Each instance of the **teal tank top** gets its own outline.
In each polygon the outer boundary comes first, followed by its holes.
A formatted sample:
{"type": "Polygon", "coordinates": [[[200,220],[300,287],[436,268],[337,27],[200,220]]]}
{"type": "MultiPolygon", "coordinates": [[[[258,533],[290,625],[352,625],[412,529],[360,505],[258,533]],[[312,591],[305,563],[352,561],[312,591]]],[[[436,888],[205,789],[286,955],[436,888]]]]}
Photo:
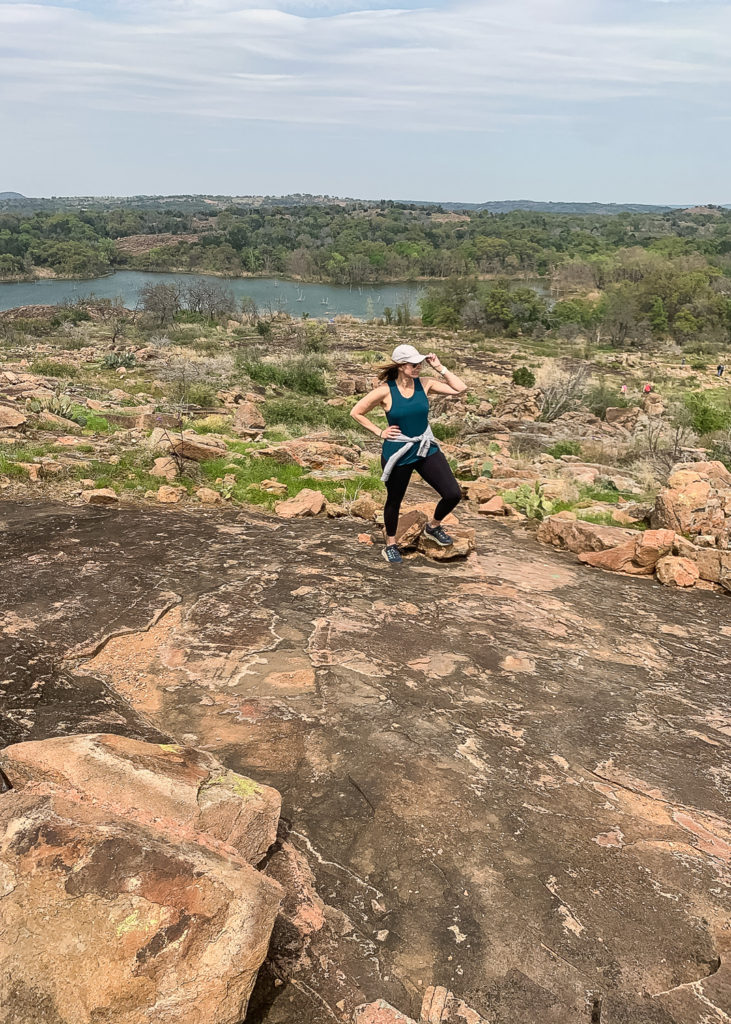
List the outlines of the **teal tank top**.
{"type": "MultiPolygon", "coordinates": [[[[396,425],[404,435],[411,437],[421,435],[428,427],[429,401],[420,379],[416,378],[413,396],[407,399],[400,392],[395,381],[388,381],[391,394],[391,409],[386,413],[389,426],[396,425]]],[[[386,461],[403,446],[402,442],[387,440],[383,442],[382,455],[386,461]]],[[[397,465],[408,465],[419,461],[418,446],[414,445],[410,451],[400,459],[397,465]]],[[[430,456],[439,450],[438,445],[432,442],[426,457],[430,456]]]]}

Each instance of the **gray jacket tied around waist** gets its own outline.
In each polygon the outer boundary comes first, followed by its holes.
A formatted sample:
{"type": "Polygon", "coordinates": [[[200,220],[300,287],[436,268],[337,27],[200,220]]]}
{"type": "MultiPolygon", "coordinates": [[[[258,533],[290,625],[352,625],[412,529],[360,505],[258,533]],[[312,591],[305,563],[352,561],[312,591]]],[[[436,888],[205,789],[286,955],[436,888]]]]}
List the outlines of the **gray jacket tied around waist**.
{"type": "Polygon", "coordinates": [[[394,467],[399,461],[414,445],[418,445],[417,455],[421,458],[426,456],[432,443],[437,442],[430,426],[428,424],[426,430],[420,435],[411,438],[401,433],[395,437],[386,439],[403,444],[387,461],[381,476],[383,482],[387,481],[394,467]]]}

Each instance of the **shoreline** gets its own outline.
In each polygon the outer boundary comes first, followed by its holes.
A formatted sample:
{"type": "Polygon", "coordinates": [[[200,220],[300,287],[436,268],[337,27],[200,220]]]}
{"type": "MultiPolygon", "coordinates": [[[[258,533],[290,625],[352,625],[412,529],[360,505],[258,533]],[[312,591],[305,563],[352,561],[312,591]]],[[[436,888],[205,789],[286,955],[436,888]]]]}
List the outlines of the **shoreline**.
{"type": "MultiPolygon", "coordinates": [[[[0,276],[0,285],[25,284],[32,284],[44,281],[93,281],[102,280],[120,273],[170,274],[195,277],[214,277],[223,280],[237,281],[242,280],[275,280],[300,284],[343,288],[368,286],[374,287],[393,285],[412,285],[445,282],[449,277],[433,277],[389,278],[372,281],[356,281],[349,283],[338,283],[331,280],[270,273],[257,274],[246,272],[238,274],[226,274],[220,271],[180,269],[176,268],[160,270],[155,270],[130,267],[116,267],[107,272],[90,277],[79,275],[68,275],[53,273],[41,273],[30,276],[0,276]]],[[[520,274],[516,275],[489,273],[472,275],[457,275],[461,277],[474,277],[479,280],[540,281],[550,287],[552,279],[548,276],[520,274]]]]}

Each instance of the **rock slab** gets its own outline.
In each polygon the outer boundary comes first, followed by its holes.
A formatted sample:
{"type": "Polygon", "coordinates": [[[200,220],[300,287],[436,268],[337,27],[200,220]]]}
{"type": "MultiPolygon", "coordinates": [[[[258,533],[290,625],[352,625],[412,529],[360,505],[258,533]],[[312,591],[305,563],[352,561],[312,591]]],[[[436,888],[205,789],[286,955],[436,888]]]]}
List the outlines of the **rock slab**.
{"type": "MultiPolygon", "coordinates": [[[[4,1024],[47,1021],[56,1024],[148,1024],[152,1020],[165,1024],[236,1024],[243,1019],[259,968],[266,953],[281,894],[280,885],[256,871],[221,835],[237,839],[247,799],[225,782],[229,775],[208,754],[98,735],[15,745],[3,751],[3,770],[16,788],[0,795],[0,1020],[4,1024]],[[213,783],[202,787],[202,807],[190,799],[200,778],[213,783]],[[220,785],[211,771],[223,774],[220,785]]],[[[247,847],[258,854],[260,839],[247,847]]]]}

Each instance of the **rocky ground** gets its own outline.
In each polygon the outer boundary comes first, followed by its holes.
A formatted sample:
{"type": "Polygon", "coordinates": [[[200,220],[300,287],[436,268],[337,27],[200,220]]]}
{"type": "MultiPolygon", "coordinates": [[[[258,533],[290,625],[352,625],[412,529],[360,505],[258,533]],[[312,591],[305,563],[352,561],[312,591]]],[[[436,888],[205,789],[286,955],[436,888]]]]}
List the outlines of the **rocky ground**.
{"type": "MultiPolygon", "coordinates": [[[[729,638],[725,596],[665,589],[651,580],[597,575],[516,527],[467,515],[477,534],[477,553],[447,566],[416,557],[397,580],[354,536],[350,520],[281,522],[251,513],[101,508],[7,502],[2,503],[4,742],[100,731],[192,745],[282,792],[279,852],[271,866],[288,892],[247,1020],[291,1023],[348,1020],[356,1006],[381,1000],[416,1019],[430,985],[463,1016],[423,1018],[506,1024],[510,1021],[725,1022],[729,1004],[728,868],[731,836],[725,816],[729,793],[729,638]]],[[[395,1021],[391,1010],[372,1010],[358,1019],[395,1021]]]]}
{"type": "MultiPolygon", "coordinates": [[[[356,397],[372,387],[375,369],[397,341],[407,337],[423,348],[436,348],[470,385],[465,397],[433,402],[433,425],[469,499],[487,516],[526,517],[536,524],[554,514],[599,526],[622,528],[602,535],[601,549],[627,544],[626,530],[669,529],[675,538],[647,569],[669,586],[725,587],[731,576],[731,407],[727,380],[717,378],[707,360],[684,364],[676,352],[626,353],[591,348],[585,340],[565,345],[562,359],[552,355],[556,343],[504,339],[495,343],[466,332],[430,332],[419,326],[395,328],[340,318],[329,324],[278,316],[264,322],[245,318],[219,323],[176,323],[160,334],[139,315],[110,304],[63,311],[52,307],[29,307],[0,315],[0,492],[7,497],[36,497],[94,504],[132,503],[263,506],[283,518],[351,516],[378,526],[383,498],[377,443],[355,427],[348,413],[356,397]],[[643,395],[647,381],[656,389],[643,395]]],[[[595,564],[624,572],[632,559],[608,558],[595,564]]],[[[401,539],[407,548],[417,545],[420,522],[401,539]]],[[[455,552],[461,557],[472,547],[472,537],[464,537],[455,552]]],[[[593,542],[583,549],[567,545],[579,555],[597,549],[593,542]]],[[[556,544],[555,529],[538,536],[556,544]]]]}
{"type": "MultiPolygon", "coordinates": [[[[31,743],[0,755],[14,789],[1,805],[12,845],[0,845],[0,884],[16,908],[58,882],[54,863],[74,872],[76,831],[85,863],[98,863],[101,831],[131,845],[146,900],[158,890],[160,845],[174,839],[179,898],[166,882],[147,932],[130,926],[130,880],[97,872],[85,893],[113,902],[126,942],[108,957],[108,1000],[125,1000],[127,1017],[94,1007],[91,973],[85,1021],[137,1024],[153,1004],[160,1024],[238,1024],[272,928],[271,946],[250,1002],[246,1024],[402,1023],[507,1024],[517,1020],[635,1024],[724,1024],[731,1008],[728,796],[731,481],[722,418],[728,382],[714,380],[712,366],[681,366],[676,353],[552,352],[549,345],[339,320],[333,325],[270,321],[265,342],[254,322],[179,325],[159,333],[112,307],[93,308],[77,323],[43,307],[10,312],[0,322],[0,515],[5,586],[0,593],[2,744],[31,743]],[[380,559],[382,491],[375,444],[353,429],[347,412],[393,344],[405,338],[439,353],[471,386],[466,398],[434,403],[434,423],[466,497],[449,526],[456,546],[441,550],[423,539],[431,492],[414,484],[398,532],[407,562],[395,573],[380,559]],[[246,822],[252,785],[277,789],[276,810],[248,838],[211,831],[211,816],[195,817],[196,796],[231,774],[246,822]],[[254,931],[238,976],[236,949],[215,946],[199,990],[175,983],[227,925],[225,905],[254,931]],[[139,819],[122,796],[142,764],[153,802],[184,778],[189,796],[139,819]],[[111,733],[144,741],[144,747],[117,749],[109,738],[79,740],[74,754],[43,746],[48,738],[111,733]],[[692,392],[713,429],[700,434],[677,408],[692,392]],[[200,908],[186,893],[200,873],[216,880],[200,908]],[[107,797],[89,766],[100,758],[118,781],[107,797]],[[21,846],[38,889],[17,887],[21,846]],[[521,386],[511,376],[522,365],[538,378],[521,386]],[[58,764],[84,765],[79,778],[58,764]]],[[[7,1024],[75,1024],[68,987],[32,988],[34,945],[24,943],[25,911],[12,924],[15,987],[0,989],[7,1024]]],[[[68,878],[59,888],[56,921],[77,921],[68,878]]],[[[79,934],[104,934],[106,914],[79,934]]]]}

